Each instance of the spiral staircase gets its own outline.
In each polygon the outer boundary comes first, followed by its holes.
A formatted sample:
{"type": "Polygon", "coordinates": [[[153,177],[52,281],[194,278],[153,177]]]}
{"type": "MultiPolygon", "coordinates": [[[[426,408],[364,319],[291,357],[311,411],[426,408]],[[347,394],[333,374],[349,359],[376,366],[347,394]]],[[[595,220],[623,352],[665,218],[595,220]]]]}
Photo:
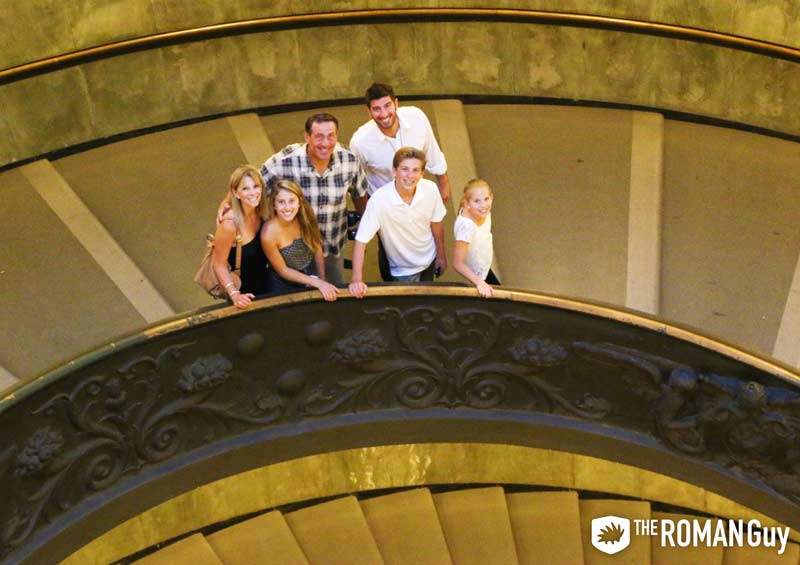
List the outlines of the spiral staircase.
{"type": "MultiPolygon", "coordinates": [[[[800,233],[798,83],[797,15],[765,2],[681,12],[669,2],[625,6],[535,9],[396,2],[356,2],[345,11],[296,14],[280,2],[264,7],[209,1],[209,10],[185,15],[154,2],[151,15],[121,3],[96,11],[58,5],[47,23],[23,5],[0,13],[17,49],[4,50],[0,82],[0,169],[3,310],[0,355],[0,495],[0,557],[7,563],[534,563],[798,563],[799,503],[800,233]],[[368,300],[322,304],[311,292],[266,299],[244,314],[214,306],[190,281],[229,171],[300,139],[302,122],[311,111],[330,111],[340,118],[342,143],[367,117],[358,95],[372,79],[395,83],[403,103],[423,107],[447,155],[454,192],[448,223],[467,178],[484,175],[494,186],[495,269],[505,284],[494,299],[482,302],[451,273],[437,286],[372,288],[368,300]],[[747,519],[792,527],[784,555],[769,547],[663,548],[654,537],[636,536],[625,551],[609,557],[591,545],[589,522],[601,517],[747,519]]],[[[369,257],[367,279],[378,279],[374,256],[369,257]]]]}
{"type": "Polygon", "coordinates": [[[422,563],[436,564],[537,563],[569,564],[606,562],[647,564],[800,563],[800,546],[791,542],[781,556],[774,548],[726,547],[664,547],[647,537],[636,537],[629,547],[615,557],[601,553],[591,545],[591,518],[611,515],[636,520],[666,520],[697,519],[692,515],[653,511],[647,501],[596,498],[582,499],[573,491],[521,492],[507,493],[497,486],[431,494],[430,489],[416,489],[360,500],[350,496],[284,513],[277,511],[269,512],[208,534],[194,534],[132,562],[144,565],[191,563],[202,565],[296,564],[319,563],[339,564],[422,563]]]}

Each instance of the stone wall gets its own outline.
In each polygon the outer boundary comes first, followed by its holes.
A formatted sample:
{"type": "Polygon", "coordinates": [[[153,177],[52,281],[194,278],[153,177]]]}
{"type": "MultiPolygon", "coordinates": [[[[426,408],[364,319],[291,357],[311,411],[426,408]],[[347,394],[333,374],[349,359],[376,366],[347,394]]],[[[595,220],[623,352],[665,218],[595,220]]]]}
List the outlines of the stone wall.
{"type": "MultiPolygon", "coordinates": [[[[372,80],[389,81],[401,95],[512,95],[612,103],[686,112],[800,136],[800,116],[794,101],[800,98],[800,64],[761,55],[675,39],[613,31],[521,23],[458,22],[351,25],[256,33],[165,47],[103,59],[0,86],[0,166],[90,141],[181,121],[277,105],[358,97],[372,80]]],[[[165,0],[147,2],[61,3],[39,1],[0,8],[0,23],[9,33],[4,35],[0,66],[8,67],[47,56],[130,37],[221,22],[291,13],[299,3],[201,1],[181,10],[165,0]]],[[[572,11],[690,25],[800,46],[800,5],[778,1],[746,2],[575,2],[494,2],[493,6],[572,11]]],[[[303,3],[302,10],[317,11],[378,7],[374,1],[303,3]]],[[[456,5],[451,2],[383,2],[380,7],[415,7],[456,5]]],[[[459,6],[486,6],[486,2],[458,2],[459,6]]]]}
{"type": "Polygon", "coordinates": [[[48,0],[31,0],[27,2],[5,2],[0,8],[0,25],[5,30],[0,45],[0,68],[5,68],[62,53],[133,37],[240,20],[295,14],[364,9],[446,7],[475,8],[510,8],[581,13],[689,26],[800,47],[800,4],[787,0],[752,0],[745,2],[733,2],[728,0],[530,0],[310,0],[303,2],[284,0],[247,0],[236,2],[221,0],[197,0],[187,3],[164,0],[78,0],[67,2],[48,0]]]}

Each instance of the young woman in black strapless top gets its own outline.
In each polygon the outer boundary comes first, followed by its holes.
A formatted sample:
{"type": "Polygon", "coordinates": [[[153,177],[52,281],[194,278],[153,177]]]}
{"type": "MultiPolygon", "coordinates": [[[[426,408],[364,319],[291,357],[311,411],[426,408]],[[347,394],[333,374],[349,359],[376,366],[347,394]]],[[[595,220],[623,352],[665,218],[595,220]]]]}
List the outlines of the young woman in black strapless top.
{"type": "Polygon", "coordinates": [[[303,195],[300,187],[294,181],[282,180],[276,183],[269,195],[267,206],[270,218],[263,226],[261,232],[261,244],[271,266],[268,275],[268,288],[270,292],[278,293],[310,287],[317,288],[326,301],[334,301],[338,295],[336,287],[325,281],[325,268],[320,231],[313,211],[303,195]]]}
{"type": "Polygon", "coordinates": [[[214,271],[220,284],[226,291],[230,299],[237,308],[243,309],[248,307],[254,296],[267,293],[267,261],[258,238],[267,209],[263,198],[264,184],[259,171],[253,166],[245,165],[236,169],[231,176],[229,183],[230,208],[222,218],[217,228],[214,240],[213,263],[214,271]],[[242,239],[241,276],[241,288],[236,290],[229,271],[235,267],[236,241],[237,231],[242,239]]]}

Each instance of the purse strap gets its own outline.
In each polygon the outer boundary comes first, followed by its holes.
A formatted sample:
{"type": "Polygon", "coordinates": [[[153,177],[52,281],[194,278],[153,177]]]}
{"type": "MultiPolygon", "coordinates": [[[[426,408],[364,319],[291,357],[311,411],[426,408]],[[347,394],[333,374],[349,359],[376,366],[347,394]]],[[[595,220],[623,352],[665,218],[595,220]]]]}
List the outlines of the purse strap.
{"type": "Polygon", "coordinates": [[[236,227],[236,247],[235,266],[233,270],[237,275],[241,276],[241,267],[242,245],[242,238],[241,233],[239,227],[238,221],[234,218],[234,223],[236,227]]]}

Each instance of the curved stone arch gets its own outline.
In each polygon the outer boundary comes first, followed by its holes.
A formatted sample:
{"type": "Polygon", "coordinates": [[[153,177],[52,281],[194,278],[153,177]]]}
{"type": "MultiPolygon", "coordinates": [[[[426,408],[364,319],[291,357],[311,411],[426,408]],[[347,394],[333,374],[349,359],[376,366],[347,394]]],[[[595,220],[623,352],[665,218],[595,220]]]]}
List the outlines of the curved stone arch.
{"type": "MultiPolygon", "coordinates": [[[[0,56],[0,68],[6,68],[80,49],[101,45],[119,40],[190,28],[258,18],[347,10],[375,9],[376,3],[366,0],[316,2],[299,5],[292,2],[227,2],[223,0],[205,0],[195,3],[189,8],[161,0],[142,2],[134,0],[121,0],[99,6],[97,2],[75,3],[52,3],[39,0],[21,5],[7,6],[0,14],[0,21],[8,33],[8,40],[0,56]]],[[[788,3],[777,0],[738,3],[705,1],[690,5],[663,0],[648,2],[599,3],[588,0],[576,0],[566,3],[553,0],[491,1],[418,0],[411,3],[398,0],[386,0],[380,3],[381,9],[402,8],[456,8],[475,7],[504,9],[508,8],[576,13],[688,26],[791,46],[800,47],[800,10],[788,3]]]]}
{"type": "Polygon", "coordinates": [[[793,135],[800,135],[800,114],[792,107],[800,92],[798,63],[758,54],[665,37],[608,30],[507,22],[451,22],[360,24],[271,31],[161,47],[82,64],[0,86],[0,101],[7,110],[0,123],[0,164],[8,164],[78,145],[140,130],[218,115],[284,105],[357,98],[372,80],[391,81],[402,95],[446,96],[450,95],[515,96],[619,105],[675,111],[793,135]],[[62,103],[51,103],[57,93],[62,103]]]}

